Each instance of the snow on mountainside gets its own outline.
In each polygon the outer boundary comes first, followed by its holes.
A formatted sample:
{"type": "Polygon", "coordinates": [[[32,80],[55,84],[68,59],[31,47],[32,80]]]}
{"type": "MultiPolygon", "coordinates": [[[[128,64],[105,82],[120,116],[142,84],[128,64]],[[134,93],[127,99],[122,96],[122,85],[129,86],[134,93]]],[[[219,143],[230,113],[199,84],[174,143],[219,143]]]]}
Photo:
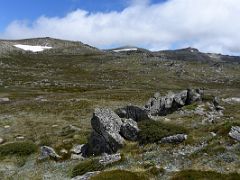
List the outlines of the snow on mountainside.
{"type": "Polygon", "coordinates": [[[112,51],[116,52],[120,52],[131,51],[137,51],[139,49],[137,48],[123,48],[121,49],[116,49],[112,51]]]}
{"type": "Polygon", "coordinates": [[[46,46],[38,46],[26,45],[18,44],[13,46],[21,49],[22,49],[26,51],[39,52],[43,51],[47,49],[52,49],[52,47],[46,46]]]}

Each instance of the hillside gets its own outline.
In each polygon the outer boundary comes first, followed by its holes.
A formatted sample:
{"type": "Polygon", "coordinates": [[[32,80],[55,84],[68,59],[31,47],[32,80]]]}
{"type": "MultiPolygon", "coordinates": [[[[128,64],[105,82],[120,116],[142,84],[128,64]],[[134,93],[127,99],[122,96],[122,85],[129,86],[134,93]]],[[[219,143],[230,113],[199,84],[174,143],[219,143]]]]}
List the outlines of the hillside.
{"type": "Polygon", "coordinates": [[[123,47],[103,51],[82,43],[48,38],[33,39],[13,41],[0,40],[0,160],[0,178],[5,179],[43,179],[74,180],[84,178],[80,175],[93,175],[92,179],[97,179],[127,177],[131,179],[186,179],[186,177],[204,179],[239,179],[240,175],[239,133],[240,119],[240,70],[239,57],[235,57],[203,53],[191,48],[177,50],[153,52],[135,47],[123,47]],[[37,52],[25,51],[15,47],[16,44],[49,47],[53,48],[37,52]]]}
{"type": "Polygon", "coordinates": [[[47,37],[45,38],[23,39],[24,40],[0,40],[0,56],[6,55],[4,56],[10,55],[14,53],[32,53],[32,51],[27,51],[23,49],[15,47],[18,45],[36,46],[45,47],[51,47],[48,49],[37,53],[44,53],[49,55],[56,54],[54,55],[61,54],[59,55],[66,54],[78,55],[97,54],[102,53],[101,51],[94,47],[75,41],[70,41],[55,39],[47,37]]]}

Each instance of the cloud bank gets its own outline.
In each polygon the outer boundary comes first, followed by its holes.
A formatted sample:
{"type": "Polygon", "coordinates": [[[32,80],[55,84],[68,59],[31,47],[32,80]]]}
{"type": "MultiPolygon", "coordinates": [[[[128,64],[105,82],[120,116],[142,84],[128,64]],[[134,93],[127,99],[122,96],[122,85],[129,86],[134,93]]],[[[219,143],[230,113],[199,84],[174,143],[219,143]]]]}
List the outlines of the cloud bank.
{"type": "Polygon", "coordinates": [[[180,48],[188,46],[194,47],[206,52],[215,52],[233,54],[240,54],[240,24],[238,19],[240,16],[240,0],[169,0],[164,3],[152,4],[147,0],[142,1],[138,0],[133,0],[131,4],[120,12],[105,12],[92,13],[81,9],[71,12],[64,17],[48,17],[44,16],[40,17],[33,22],[20,21],[18,20],[10,23],[1,36],[10,39],[51,36],[52,37],[73,40],[78,40],[97,47],[102,48],[125,45],[134,45],[156,50],[165,49],[180,48]]]}

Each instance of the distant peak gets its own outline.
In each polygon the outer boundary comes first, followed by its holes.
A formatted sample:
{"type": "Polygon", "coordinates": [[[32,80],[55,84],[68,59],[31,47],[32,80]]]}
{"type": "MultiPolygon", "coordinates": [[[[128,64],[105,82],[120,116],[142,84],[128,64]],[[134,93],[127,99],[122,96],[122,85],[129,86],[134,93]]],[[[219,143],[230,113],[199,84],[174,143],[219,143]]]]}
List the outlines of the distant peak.
{"type": "Polygon", "coordinates": [[[189,47],[184,49],[182,49],[190,52],[199,52],[199,50],[195,48],[189,47]]]}

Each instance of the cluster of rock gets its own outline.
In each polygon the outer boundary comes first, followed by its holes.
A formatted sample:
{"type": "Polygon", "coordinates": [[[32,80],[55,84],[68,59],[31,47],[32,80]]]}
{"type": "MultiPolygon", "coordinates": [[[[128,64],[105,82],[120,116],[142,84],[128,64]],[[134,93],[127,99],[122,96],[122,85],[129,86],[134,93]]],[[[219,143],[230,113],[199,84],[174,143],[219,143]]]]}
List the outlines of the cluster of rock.
{"type": "Polygon", "coordinates": [[[168,95],[164,96],[160,96],[159,92],[158,94],[157,92],[152,99],[151,97],[145,106],[145,110],[149,112],[150,115],[155,116],[164,116],[168,114],[170,114],[182,107],[186,105],[189,105],[193,103],[193,102],[200,101],[202,100],[203,92],[203,90],[199,89],[188,89],[179,93],[173,94],[175,93],[169,93],[168,95]]]}
{"type": "MultiPolygon", "coordinates": [[[[121,108],[117,109],[115,112],[109,109],[96,108],[91,119],[92,131],[91,135],[87,144],[82,147],[85,150],[81,152],[83,156],[94,155],[99,155],[103,153],[111,154],[116,153],[119,148],[123,147],[125,140],[134,141],[138,140],[138,134],[139,130],[137,122],[145,120],[150,120],[150,117],[158,115],[161,116],[165,115],[177,110],[177,109],[190,104],[197,101],[201,101],[203,93],[201,89],[191,90],[189,89],[176,94],[169,94],[166,96],[161,97],[159,93],[155,94],[154,98],[151,98],[143,108],[135,106],[128,106],[121,108]]],[[[184,134],[179,134],[163,138],[161,143],[169,143],[182,142],[188,137],[184,134]]]]}

